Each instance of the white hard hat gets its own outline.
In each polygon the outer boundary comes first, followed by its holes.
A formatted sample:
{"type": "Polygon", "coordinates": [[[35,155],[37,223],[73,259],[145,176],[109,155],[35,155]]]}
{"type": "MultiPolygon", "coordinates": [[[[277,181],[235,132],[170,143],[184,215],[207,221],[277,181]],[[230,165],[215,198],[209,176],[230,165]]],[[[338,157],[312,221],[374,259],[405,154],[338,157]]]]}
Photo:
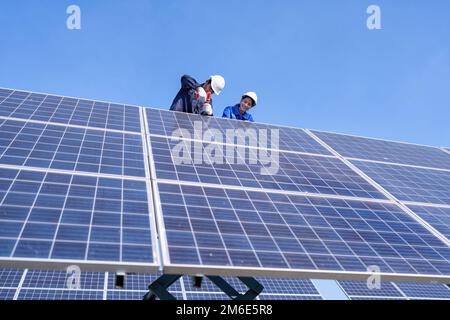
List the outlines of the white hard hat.
{"type": "Polygon", "coordinates": [[[253,107],[254,106],[257,104],[258,97],[257,99],[257,94],[254,92],[247,92],[241,97],[243,98],[248,97],[252,99],[254,103],[253,107]]]}
{"type": "Polygon", "coordinates": [[[211,81],[211,86],[213,90],[216,95],[220,95],[221,92],[225,86],[225,80],[222,76],[218,75],[214,75],[210,77],[211,81]]]}

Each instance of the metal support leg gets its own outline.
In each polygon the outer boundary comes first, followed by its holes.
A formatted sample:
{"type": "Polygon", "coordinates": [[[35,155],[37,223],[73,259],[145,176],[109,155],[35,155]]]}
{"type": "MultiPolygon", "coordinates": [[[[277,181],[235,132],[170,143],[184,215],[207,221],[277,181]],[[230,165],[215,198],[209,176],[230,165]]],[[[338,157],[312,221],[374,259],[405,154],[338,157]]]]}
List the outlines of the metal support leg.
{"type": "Polygon", "coordinates": [[[161,300],[176,300],[176,297],[171,294],[167,289],[183,275],[163,275],[155,281],[149,285],[149,292],[142,298],[145,300],[155,300],[157,296],[161,300]]]}
{"type": "Polygon", "coordinates": [[[258,281],[253,278],[249,277],[237,277],[250,289],[242,295],[238,292],[222,278],[218,276],[208,276],[209,279],[225,293],[233,300],[253,300],[261,293],[264,288],[258,281]]]}
{"type": "MultiPolygon", "coordinates": [[[[261,293],[264,288],[258,281],[250,277],[238,277],[249,289],[243,294],[241,294],[232,287],[229,283],[219,276],[207,276],[212,282],[233,300],[253,300],[261,293]]],[[[149,285],[149,292],[142,298],[145,300],[155,300],[157,297],[161,300],[176,300],[176,297],[171,294],[167,289],[183,275],[163,275],[149,285]]],[[[200,284],[202,282],[197,279],[200,284]]]]}

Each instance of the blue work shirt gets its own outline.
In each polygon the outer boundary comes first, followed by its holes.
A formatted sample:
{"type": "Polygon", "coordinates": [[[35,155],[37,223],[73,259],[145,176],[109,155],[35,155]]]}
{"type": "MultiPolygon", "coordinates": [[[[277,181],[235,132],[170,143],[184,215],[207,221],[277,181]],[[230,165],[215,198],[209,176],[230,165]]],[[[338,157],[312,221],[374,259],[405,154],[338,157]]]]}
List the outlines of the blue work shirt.
{"type": "Polygon", "coordinates": [[[247,112],[241,115],[239,109],[240,105],[236,104],[235,106],[229,106],[225,108],[222,117],[225,118],[241,120],[252,122],[254,122],[254,120],[251,114],[247,112]]]}

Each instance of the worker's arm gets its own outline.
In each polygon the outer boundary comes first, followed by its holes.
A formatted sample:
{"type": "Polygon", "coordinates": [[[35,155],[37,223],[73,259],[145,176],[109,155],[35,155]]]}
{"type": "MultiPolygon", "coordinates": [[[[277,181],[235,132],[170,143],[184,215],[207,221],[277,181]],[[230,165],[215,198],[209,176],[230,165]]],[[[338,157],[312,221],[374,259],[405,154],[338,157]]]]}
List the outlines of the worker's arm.
{"type": "Polygon", "coordinates": [[[254,120],[251,114],[249,114],[248,121],[250,122],[254,122],[254,120]]]}
{"type": "Polygon", "coordinates": [[[223,112],[222,118],[227,118],[231,119],[232,117],[232,112],[231,107],[226,107],[223,112]]]}
{"type": "Polygon", "coordinates": [[[196,80],[190,76],[188,75],[183,75],[181,78],[181,87],[184,89],[188,90],[195,89],[200,86],[196,80]]]}

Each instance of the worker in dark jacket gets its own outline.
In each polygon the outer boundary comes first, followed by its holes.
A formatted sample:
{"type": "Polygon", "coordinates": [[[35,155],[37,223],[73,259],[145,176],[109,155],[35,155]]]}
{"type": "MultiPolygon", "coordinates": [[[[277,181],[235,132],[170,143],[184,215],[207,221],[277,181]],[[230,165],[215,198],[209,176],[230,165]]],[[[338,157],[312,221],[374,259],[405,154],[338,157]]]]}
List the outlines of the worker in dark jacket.
{"type": "Polygon", "coordinates": [[[252,115],[247,111],[257,105],[257,96],[255,92],[246,92],[241,98],[240,103],[233,106],[225,107],[222,117],[225,118],[241,120],[252,122],[254,122],[252,115]]]}
{"type": "Polygon", "coordinates": [[[211,97],[213,93],[219,96],[225,85],[225,81],[223,77],[219,75],[213,75],[201,85],[195,79],[185,74],[181,79],[181,88],[174,99],[170,108],[171,111],[176,111],[213,116],[212,105],[212,99],[211,97]]]}

